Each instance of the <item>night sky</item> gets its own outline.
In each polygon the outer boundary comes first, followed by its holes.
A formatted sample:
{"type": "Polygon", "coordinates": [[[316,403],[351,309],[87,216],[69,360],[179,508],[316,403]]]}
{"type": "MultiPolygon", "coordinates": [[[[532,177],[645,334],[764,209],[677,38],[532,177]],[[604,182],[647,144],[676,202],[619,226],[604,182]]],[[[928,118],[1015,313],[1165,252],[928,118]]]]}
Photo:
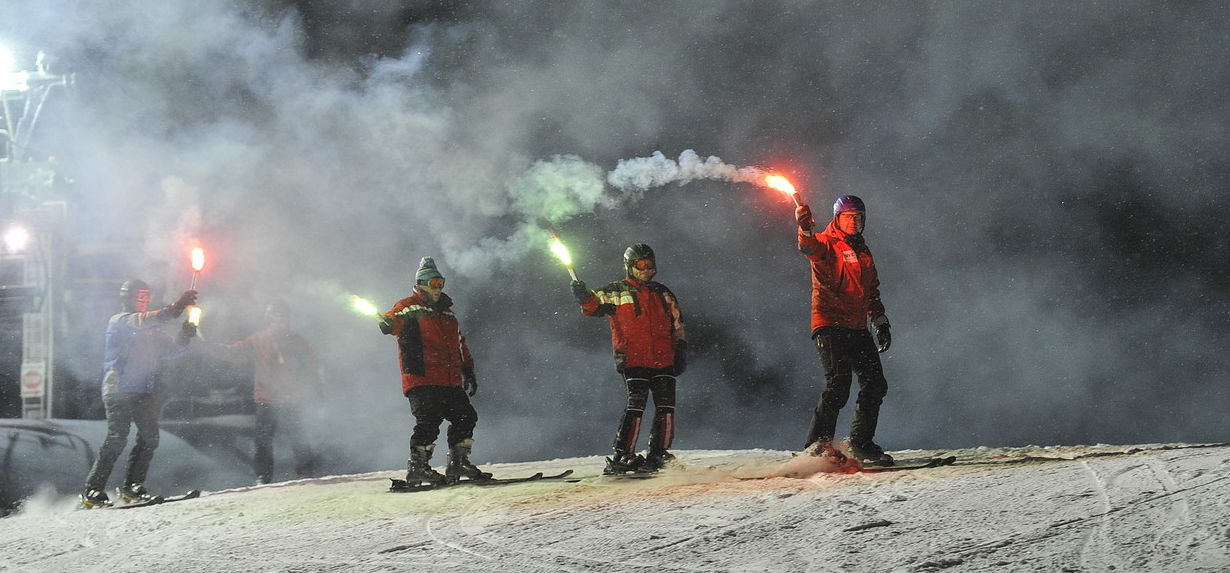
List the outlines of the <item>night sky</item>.
{"type": "MultiPolygon", "coordinates": [[[[794,246],[793,204],[779,193],[726,177],[668,182],[642,190],[606,181],[621,159],[700,157],[734,168],[757,167],[787,174],[822,219],[837,195],[858,194],[868,203],[867,241],[877,260],[894,341],[884,360],[889,386],[877,439],[886,448],[1227,440],[1230,322],[1230,108],[1230,15],[1217,3],[1173,2],[401,2],[90,2],[11,0],[0,7],[0,39],[28,63],[40,48],[76,73],[76,88],[34,143],[68,174],[74,245],[131,242],[140,246],[123,265],[171,298],[187,285],[186,244],[200,237],[216,260],[202,279],[203,332],[211,343],[233,340],[258,327],[263,300],[285,297],[323,355],[328,385],[317,416],[323,440],[362,445],[353,465],[397,466],[404,455],[412,422],[398,380],[394,340],[346,307],[350,290],[388,306],[408,293],[420,256],[436,256],[479,366],[477,461],[509,461],[607,452],[625,395],[613,366],[606,320],[583,317],[569,294],[567,273],[549,254],[541,230],[551,223],[571,248],[578,274],[594,287],[622,277],[622,250],[643,241],[658,251],[658,278],[679,296],[692,354],[680,385],[677,448],[799,448],[822,383],[822,368],[808,335],[808,266],[794,246]]],[[[98,358],[84,350],[72,359],[82,379],[94,380],[98,358]]],[[[100,341],[103,323],[74,326],[73,337],[100,341]]],[[[112,308],[82,309],[104,319],[112,308]]]]}

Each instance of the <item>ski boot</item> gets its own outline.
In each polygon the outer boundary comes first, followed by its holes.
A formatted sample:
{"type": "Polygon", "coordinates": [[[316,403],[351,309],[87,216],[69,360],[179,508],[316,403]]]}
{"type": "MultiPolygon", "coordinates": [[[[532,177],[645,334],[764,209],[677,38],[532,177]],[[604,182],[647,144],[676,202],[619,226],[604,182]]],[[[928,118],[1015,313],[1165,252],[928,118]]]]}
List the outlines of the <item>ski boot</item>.
{"type": "Polygon", "coordinates": [[[826,440],[819,440],[810,444],[804,449],[803,454],[808,456],[825,458],[829,458],[838,463],[843,463],[847,460],[847,456],[830,441],[826,440]]]}
{"type": "Polygon", "coordinates": [[[616,450],[613,456],[606,458],[607,464],[603,471],[603,475],[619,475],[627,473],[641,471],[645,464],[645,460],[640,454],[628,453],[616,450]]]}
{"type": "Polygon", "coordinates": [[[110,507],[112,503],[108,495],[102,490],[87,487],[80,496],[80,507],[84,509],[92,509],[102,507],[110,507]]]}
{"type": "Polygon", "coordinates": [[[894,461],[891,455],[884,452],[883,448],[872,441],[864,442],[851,442],[851,449],[854,456],[865,466],[875,466],[884,467],[894,465],[894,461]]]}
{"type": "Polygon", "coordinates": [[[158,496],[150,494],[143,484],[137,483],[130,483],[117,490],[123,503],[128,504],[140,503],[153,501],[158,499],[158,496]]]}
{"type": "Polygon", "coordinates": [[[446,480],[450,482],[456,482],[464,478],[468,480],[486,480],[492,477],[491,473],[481,471],[468,458],[474,443],[473,439],[467,439],[450,447],[448,462],[445,473],[446,480]]]}
{"type": "Polygon", "coordinates": [[[423,483],[439,484],[445,482],[445,476],[431,468],[429,461],[434,449],[434,444],[423,446],[414,445],[411,449],[405,481],[412,485],[423,483]]]}
{"type": "Polygon", "coordinates": [[[675,456],[667,451],[663,450],[650,450],[645,457],[644,463],[639,471],[644,471],[655,472],[660,470],[675,460],[675,456]]]}

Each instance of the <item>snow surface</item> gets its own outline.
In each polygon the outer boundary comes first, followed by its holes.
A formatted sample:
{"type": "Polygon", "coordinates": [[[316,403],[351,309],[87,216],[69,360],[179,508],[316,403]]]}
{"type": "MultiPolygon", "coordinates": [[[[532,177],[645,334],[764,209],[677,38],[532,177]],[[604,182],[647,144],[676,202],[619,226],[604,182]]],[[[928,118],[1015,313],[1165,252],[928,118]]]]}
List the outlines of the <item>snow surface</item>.
{"type": "Polygon", "coordinates": [[[955,467],[873,474],[820,473],[810,477],[740,480],[735,477],[799,471],[809,463],[782,451],[678,451],[683,467],[646,481],[600,478],[601,456],[485,466],[502,477],[575,468],[579,482],[541,482],[495,487],[464,487],[408,494],[386,493],[387,479],[398,471],[339,476],[204,493],[200,499],[133,510],[73,511],[74,500],[46,495],[33,497],[18,514],[0,521],[0,571],[166,571],[189,572],[246,571],[528,571],[1230,571],[1230,448],[1226,444],[1045,447],[894,452],[899,460],[949,454],[960,457],[955,467]]]}

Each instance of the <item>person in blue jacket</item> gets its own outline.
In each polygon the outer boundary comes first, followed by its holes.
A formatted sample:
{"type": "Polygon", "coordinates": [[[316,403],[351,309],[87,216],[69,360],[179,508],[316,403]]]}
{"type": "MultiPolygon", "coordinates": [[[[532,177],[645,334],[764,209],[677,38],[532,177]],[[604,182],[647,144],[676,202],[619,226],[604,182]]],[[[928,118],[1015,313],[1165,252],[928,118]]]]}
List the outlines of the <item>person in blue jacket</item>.
{"type": "Polygon", "coordinates": [[[119,292],[124,311],[112,316],[107,326],[101,391],[106,413],[107,435],[87,478],[81,501],[82,507],[91,508],[112,504],[105,491],[114,464],[126,445],[131,424],[138,426],[136,442],[130,453],[125,479],[119,493],[126,503],[149,500],[153,497],[143,484],[159,439],[159,405],[155,389],[155,374],[161,360],[180,356],[186,352],[189,341],[196,335],[196,327],[185,320],[177,336],[173,338],[158,328],[181,316],[186,308],[196,302],[197,291],[186,290],[177,301],[159,310],[149,311],[150,287],[144,282],[136,279],[124,282],[119,292]]]}

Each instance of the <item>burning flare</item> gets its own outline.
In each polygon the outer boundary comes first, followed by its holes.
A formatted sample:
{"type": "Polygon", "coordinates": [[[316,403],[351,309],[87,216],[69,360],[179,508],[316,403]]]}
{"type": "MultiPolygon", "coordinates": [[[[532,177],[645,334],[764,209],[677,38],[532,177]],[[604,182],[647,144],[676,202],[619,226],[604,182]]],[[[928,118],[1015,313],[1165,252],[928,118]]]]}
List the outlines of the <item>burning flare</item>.
{"type": "Polygon", "coordinates": [[[197,306],[191,306],[188,311],[188,317],[187,319],[188,323],[195,327],[195,326],[199,326],[202,309],[197,306]]]}
{"type": "Polygon", "coordinates": [[[191,264],[194,271],[199,272],[203,269],[205,262],[205,256],[203,248],[198,247],[191,249],[191,264]]]}
{"type": "Polygon", "coordinates": [[[377,316],[379,312],[376,306],[372,302],[357,295],[351,294],[351,306],[354,311],[366,316],[377,316]]]}
{"type": "Polygon", "coordinates": [[[572,261],[571,256],[567,248],[557,234],[553,230],[549,230],[551,237],[550,251],[564,264],[571,277],[574,281],[578,280],[575,272],[572,266],[572,261]]]}
{"type": "Polygon", "coordinates": [[[567,248],[557,236],[553,236],[550,246],[551,252],[566,266],[571,267],[572,263],[570,254],[567,248]]]}
{"type": "Polygon", "coordinates": [[[767,175],[764,180],[765,184],[771,188],[793,195],[796,194],[795,188],[789,180],[782,176],[778,175],[767,175]]]}

